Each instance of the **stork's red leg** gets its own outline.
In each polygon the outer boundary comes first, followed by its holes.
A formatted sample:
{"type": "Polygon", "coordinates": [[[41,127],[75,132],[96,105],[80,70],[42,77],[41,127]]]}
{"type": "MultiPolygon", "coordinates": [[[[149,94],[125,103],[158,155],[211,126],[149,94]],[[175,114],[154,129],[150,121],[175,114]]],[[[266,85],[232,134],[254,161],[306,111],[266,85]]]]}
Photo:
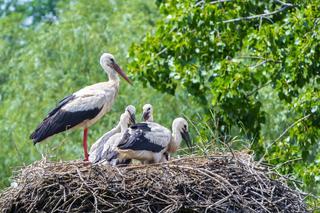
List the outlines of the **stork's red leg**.
{"type": "Polygon", "coordinates": [[[88,157],[90,157],[88,155],[87,142],[88,128],[86,128],[84,129],[83,140],[83,146],[85,158],[85,161],[88,161],[88,157]]]}

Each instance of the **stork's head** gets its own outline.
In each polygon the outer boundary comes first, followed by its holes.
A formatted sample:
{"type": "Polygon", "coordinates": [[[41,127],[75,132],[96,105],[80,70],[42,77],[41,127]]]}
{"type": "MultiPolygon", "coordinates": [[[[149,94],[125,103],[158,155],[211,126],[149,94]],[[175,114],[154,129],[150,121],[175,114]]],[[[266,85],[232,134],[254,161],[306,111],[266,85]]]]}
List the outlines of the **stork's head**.
{"type": "Polygon", "coordinates": [[[174,132],[175,130],[177,134],[181,133],[182,138],[186,143],[190,150],[192,149],[192,146],[190,137],[188,127],[188,123],[185,119],[180,117],[181,118],[177,118],[173,121],[172,128],[174,132]]]}
{"type": "Polygon", "coordinates": [[[143,113],[142,117],[143,121],[149,122],[153,122],[153,108],[151,104],[145,104],[143,107],[143,113]]]}
{"type": "Polygon", "coordinates": [[[135,118],[136,108],[132,105],[128,105],[125,110],[126,112],[127,114],[128,112],[129,118],[129,126],[133,125],[134,123],[135,125],[135,118]]]}
{"type": "Polygon", "coordinates": [[[116,74],[117,73],[125,79],[128,83],[132,84],[130,80],[116,62],[114,57],[112,54],[108,53],[103,53],[100,58],[100,64],[107,73],[110,79],[111,78],[115,78],[116,74]]]}
{"type": "Polygon", "coordinates": [[[130,105],[128,106],[127,106],[124,112],[125,113],[122,113],[120,117],[120,121],[119,123],[121,128],[121,132],[125,131],[127,128],[134,124],[135,124],[135,112],[136,110],[134,106],[130,105]]]}

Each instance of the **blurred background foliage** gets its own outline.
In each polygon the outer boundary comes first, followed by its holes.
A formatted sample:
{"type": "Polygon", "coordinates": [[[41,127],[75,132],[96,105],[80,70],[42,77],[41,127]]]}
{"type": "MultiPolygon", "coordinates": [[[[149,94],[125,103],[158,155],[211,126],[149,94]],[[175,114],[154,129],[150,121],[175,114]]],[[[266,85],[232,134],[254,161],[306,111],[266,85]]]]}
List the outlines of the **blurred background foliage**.
{"type": "Polygon", "coordinates": [[[234,0],[220,1],[146,0],[93,0],[89,3],[85,0],[1,0],[0,5],[0,97],[0,136],[2,144],[0,151],[0,188],[9,185],[12,168],[41,159],[41,155],[56,160],[66,160],[82,158],[81,131],[72,131],[52,137],[48,141],[35,146],[28,139],[29,135],[46,114],[61,98],[83,87],[107,79],[99,64],[99,58],[102,52],[112,52],[121,66],[134,80],[134,87],[122,81],[120,92],[112,111],[90,129],[89,139],[91,143],[116,123],[120,114],[129,103],[135,105],[140,113],[142,105],[147,102],[154,105],[156,120],[169,127],[174,117],[185,116],[189,119],[193,138],[197,145],[196,154],[227,150],[229,146],[235,149],[245,149],[254,153],[257,159],[276,166],[277,171],[294,178],[299,187],[315,194],[320,191],[320,154],[319,150],[320,118],[319,102],[320,98],[320,63],[319,59],[320,45],[320,7],[316,1],[234,0]]]}

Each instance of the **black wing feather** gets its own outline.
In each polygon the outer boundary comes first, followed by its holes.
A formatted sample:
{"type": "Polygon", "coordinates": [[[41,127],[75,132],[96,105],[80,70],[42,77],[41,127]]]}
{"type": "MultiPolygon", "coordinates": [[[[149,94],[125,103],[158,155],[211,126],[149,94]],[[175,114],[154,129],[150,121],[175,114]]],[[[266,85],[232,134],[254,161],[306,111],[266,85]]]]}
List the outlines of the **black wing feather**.
{"type": "Polygon", "coordinates": [[[162,151],[165,147],[162,146],[154,143],[149,140],[149,139],[145,137],[145,131],[142,130],[144,129],[148,129],[148,131],[152,130],[147,125],[140,125],[140,124],[144,124],[146,123],[141,123],[137,125],[133,125],[133,127],[130,127],[131,131],[127,130],[123,136],[118,146],[119,149],[128,149],[138,151],[145,151],[158,152],[162,151]]]}
{"type": "Polygon", "coordinates": [[[75,95],[71,94],[73,95],[69,95],[63,98],[54,109],[49,112],[47,117],[49,117],[53,115],[65,105],[70,101],[74,99],[75,97],[75,95]]]}
{"type": "MultiPolygon", "coordinates": [[[[55,134],[62,132],[71,128],[79,124],[85,120],[92,119],[98,115],[102,108],[95,108],[90,110],[84,111],[71,112],[60,109],[63,106],[60,106],[59,110],[58,107],[50,112],[48,116],[39,125],[34,132],[30,135],[30,139],[32,139],[35,144],[55,134]]],[[[61,102],[62,105],[66,104],[61,102]]]]}

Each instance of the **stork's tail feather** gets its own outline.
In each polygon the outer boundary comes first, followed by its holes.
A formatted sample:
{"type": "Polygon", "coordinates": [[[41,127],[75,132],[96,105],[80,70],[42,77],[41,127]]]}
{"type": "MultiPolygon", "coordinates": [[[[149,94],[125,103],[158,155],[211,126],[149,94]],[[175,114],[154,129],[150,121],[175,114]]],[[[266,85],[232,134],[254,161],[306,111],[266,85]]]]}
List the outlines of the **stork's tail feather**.
{"type": "Polygon", "coordinates": [[[65,118],[66,118],[68,113],[63,112],[59,111],[54,115],[50,117],[45,118],[39,125],[34,132],[30,135],[30,139],[32,139],[34,143],[35,144],[44,140],[49,137],[53,135],[64,131],[74,126],[70,123],[65,122],[65,118]]]}
{"type": "Polygon", "coordinates": [[[55,110],[49,113],[48,117],[44,119],[34,132],[30,135],[30,139],[32,139],[34,143],[37,143],[55,134],[65,131],[74,127],[81,123],[81,122],[95,118],[99,113],[101,111],[102,107],[100,108],[95,108],[87,110],[75,111],[66,111],[61,109],[55,110]]]}
{"type": "Polygon", "coordinates": [[[32,139],[34,144],[35,144],[42,141],[52,135],[54,134],[56,134],[51,131],[50,130],[50,119],[45,119],[36,129],[30,136],[30,139],[32,139]]]}

